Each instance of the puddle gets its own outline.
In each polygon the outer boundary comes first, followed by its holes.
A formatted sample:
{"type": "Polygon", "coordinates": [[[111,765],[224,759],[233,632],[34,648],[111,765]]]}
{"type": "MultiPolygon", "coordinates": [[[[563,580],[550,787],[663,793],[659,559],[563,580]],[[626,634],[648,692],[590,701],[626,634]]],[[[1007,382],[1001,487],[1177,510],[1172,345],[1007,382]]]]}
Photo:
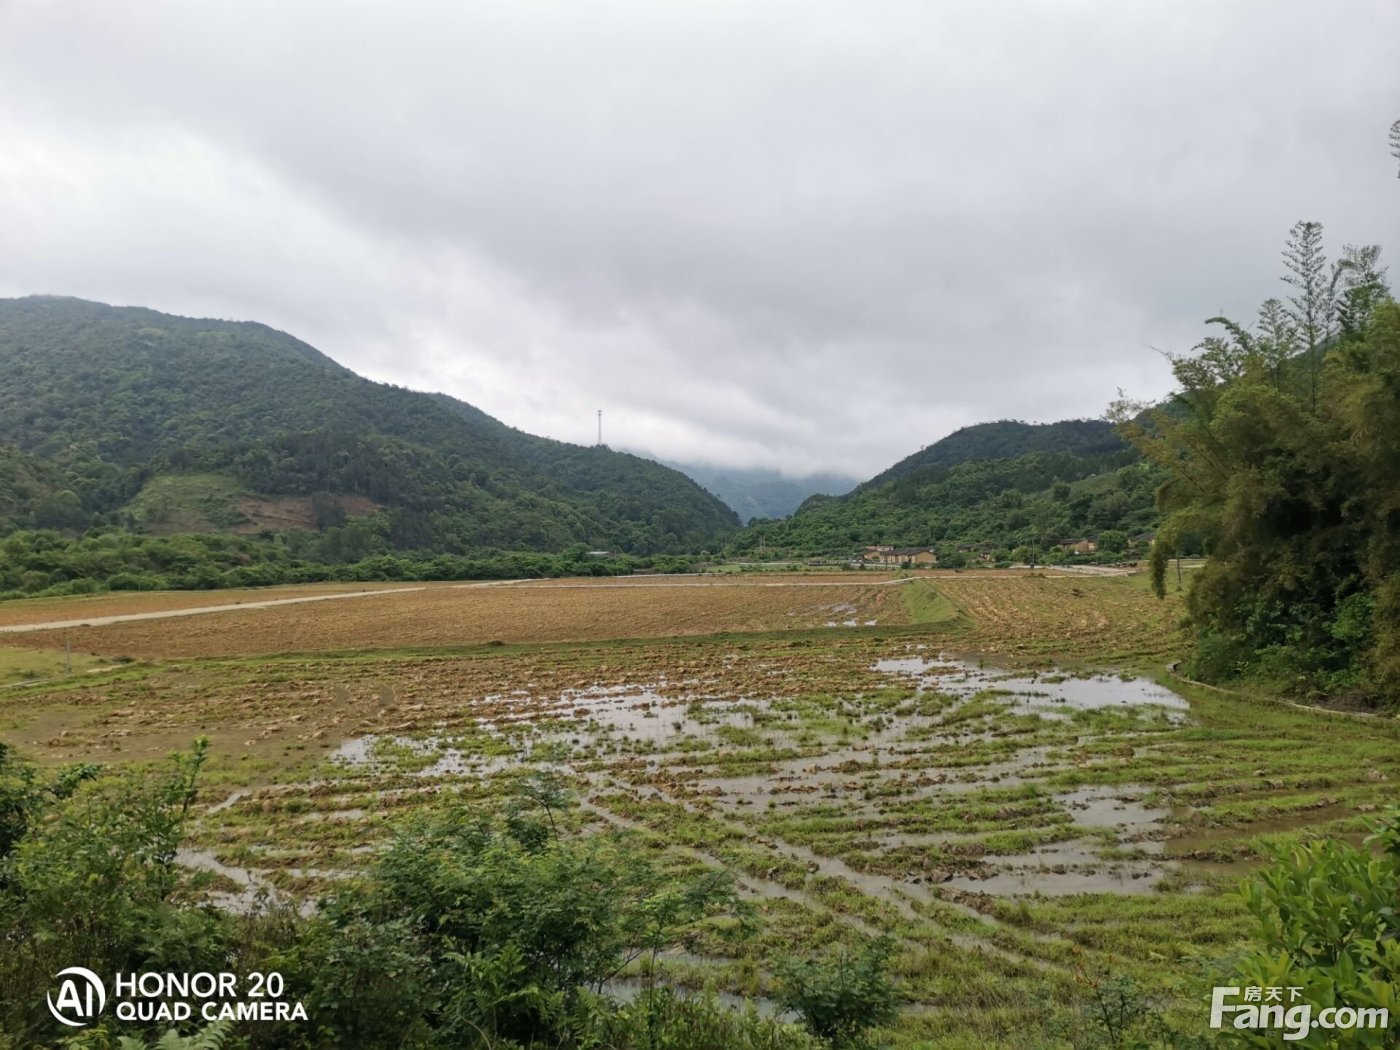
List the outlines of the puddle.
{"type": "Polygon", "coordinates": [[[1142,894],[1151,892],[1167,872],[1164,867],[1151,861],[1122,861],[1106,862],[1079,847],[1058,845],[1044,848],[1022,858],[1019,863],[998,865],[984,877],[956,876],[943,884],[950,888],[998,896],[1023,896],[1034,895],[1059,896],[1091,893],[1142,894]]]}
{"type": "MultiPolygon", "coordinates": [[[[1068,810],[1075,825],[1085,828],[1114,828],[1118,833],[1119,841],[1128,841],[1130,836],[1138,836],[1155,829],[1160,829],[1170,814],[1167,809],[1147,806],[1139,800],[1150,789],[1141,785],[1116,785],[1112,786],[1087,786],[1056,796],[1056,800],[1068,810]]],[[[1160,850],[1160,843],[1148,843],[1154,845],[1160,850]]]]}
{"type": "Polygon", "coordinates": [[[877,660],[872,669],[880,673],[921,675],[926,673],[933,666],[937,665],[936,661],[932,661],[919,657],[909,657],[905,658],[889,658],[877,660]]]}
{"type": "MultiPolygon", "coordinates": [[[[758,842],[804,865],[813,876],[839,879],[913,920],[913,903],[942,899],[915,871],[908,879],[859,870],[837,857],[784,840],[763,829],[766,813],[830,806],[853,822],[865,822],[882,840],[877,849],[905,850],[921,836],[899,836],[901,813],[917,813],[919,801],[1040,783],[1046,775],[1072,768],[1051,755],[1065,744],[1018,738],[1032,719],[998,733],[996,708],[968,719],[956,714],[970,702],[1000,701],[1008,711],[1055,719],[1069,710],[1150,708],[1180,716],[1187,702],[1155,683],[1100,674],[1073,676],[1057,672],[1019,672],[918,651],[874,663],[874,672],[915,679],[918,690],[950,699],[902,702],[892,711],[888,696],[832,698],[815,723],[768,700],[687,695],[688,681],[577,688],[544,699],[524,688],[483,698],[475,729],[462,736],[369,735],[345,741],[331,756],[336,765],[382,767],[418,779],[488,776],[524,765],[573,772],[604,769],[613,787],[750,825],[758,842]],[[760,747],[783,749],[755,765],[727,766],[735,751],[760,747]],[[625,766],[609,766],[609,756],[620,756],[625,766]]],[[[947,883],[952,889],[997,895],[1148,892],[1171,867],[1161,856],[1168,810],[1145,805],[1146,785],[1088,786],[1043,796],[1055,821],[1079,837],[1018,855],[986,856],[947,883]]],[[[334,817],[354,820],[357,810],[341,810],[334,817]]]]}
{"type": "Polygon", "coordinates": [[[742,776],[702,775],[685,783],[688,790],[729,811],[751,811],[837,801],[850,816],[878,816],[882,805],[904,803],[933,796],[965,794],[985,789],[1017,787],[1029,781],[1023,775],[1045,764],[1050,747],[1025,747],[1004,761],[977,766],[940,768],[933,762],[911,766],[902,763],[902,759],[919,757],[920,751],[864,746],[828,751],[818,755],[774,762],[770,773],[742,776]],[[897,782],[901,789],[897,799],[880,795],[880,789],[897,782]]]}
{"type": "Polygon", "coordinates": [[[250,789],[236,789],[221,801],[213,805],[207,810],[207,814],[214,814],[222,812],[229,809],[242,799],[250,795],[250,789]]]}
{"type": "Polygon", "coordinates": [[[619,735],[626,739],[656,745],[686,739],[716,743],[725,740],[724,730],[752,730],[757,728],[754,715],[760,708],[746,701],[691,698],[686,700],[666,698],[651,690],[640,690],[618,694],[599,691],[587,691],[569,696],[570,701],[583,705],[573,711],[578,728],[594,736],[619,735]]]}
{"type": "Polygon", "coordinates": [[[1054,896],[1087,893],[1143,894],[1153,890],[1171,867],[1163,861],[1165,822],[1169,816],[1168,809],[1147,806],[1140,800],[1149,790],[1143,785],[1088,786],[1054,796],[1055,802],[1069,813],[1074,827],[1086,830],[1111,829],[1115,834],[1112,842],[1094,838],[1081,838],[1039,846],[1026,853],[999,856],[987,855],[980,869],[949,879],[945,885],[955,889],[1001,896],[1015,896],[1039,894],[1054,896]],[[1120,859],[1101,855],[1116,848],[1146,855],[1120,859]]]}
{"type": "Polygon", "coordinates": [[[1022,673],[991,666],[982,666],[940,654],[933,657],[905,657],[877,660],[872,668],[875,672],[916,678],[921,691],[930,690],[961,699],[969,699],[980,694],[1007,701],[1013,711],[1053,717],[1057,709],[1094,710],[1123,707],[1155,707],[1183,713],[1190,707],[1185,700],[1167,688],[1142,678],[1124,678],[1108,674],[1070,675],[1057,671],[1022,673]]]}
{"type": "Polygon", "coordinates": [[[368,815],[367,810],[360,808],[348,808],[344,809],[312,811],[301,815],[298,819],[303,822],[333,821],[337,820],[356,821],[365,819],[368,815]]]}
{"type": "Polygon", "coordinates": [[[254,912],[263,898],[272,903],[278,902],[280,898],[274,886],[259,874],[249,869],[225,865],[207,851],[188,848],[181,848],[176,851],[175,861],[185,868],[213,873],[236,884],[239,888],[236,892],[212,891],[208,895],[217,906],[227,911],[243,914],[254,912]]]}
{"type": "Polygon", "coordinates": [[[371,753],[381,737],[373,734],[363,736],[348,739],[330,753],[329,758],[332,763],[347,765],[362,765],[370,763],[372,757],[371,753]]]}
{"type": "MultiPolygon", "coordinates": [[[[208,872],[233,882],[238,888],[235,892],[218,890],[206,891],[207,898],[221,910],[238,914],[249,914],[257,910],[264,900],[270,904],[282,903],[284,898],[262,871],[223,864],[210,851],[191,848],[181,848],[176,851],[175,862],[188,869],[208,872]]],[[[351,878],[356,873],[345,870],[290,867],[281,871],[294,878],[324,880],[351,878]]],[[[299,901],[298,910],[305,917],[316,911],[316,901],[309,897],[299,901]]]]}
{"type": "Polygon", "coordinates": [[[396,749],[408,752],[411,756],[425,758],[435,756],[433,760],[418,768],[405,771],[407,775],[423,778],[458,776],[470,774],[488,776],[519,764],[519,759],[512,755],[485,756],[474,752],[465,752],[449,743],[447,738],[432,736],[422,738],[369,734],[347,740],[329,754],[332,765],[352,767],[375,767],[394,763],[392,751],[396,749]]]}
{"type": "MultiPolygon", "coordinates": [[[[568,690],[552,700],[540,700],[525,694],[511,698],[493,697],[493,716],[477,720],[478,729],[487,736],[512,742],[512,752],[550,744],[604,750],[619,747],[645,749],[658,755],[670,751],[691,751],[724,744],[736,746],[760,745],[783,727],[779,721],[765,722],[759,717],[768,704],[703,697],[671,698],[646,687],[600,688],[568,690]]],[[[333,765],[368,766],[380,761],[379,749],[403,748],[418,756],[436,756],[434,763],[413,773],[424,777],[493,773],[523,760],[517,754],[484,756],[459,748],[453,737],[368,734],[347,740],[328,755],[333,765]]]]}

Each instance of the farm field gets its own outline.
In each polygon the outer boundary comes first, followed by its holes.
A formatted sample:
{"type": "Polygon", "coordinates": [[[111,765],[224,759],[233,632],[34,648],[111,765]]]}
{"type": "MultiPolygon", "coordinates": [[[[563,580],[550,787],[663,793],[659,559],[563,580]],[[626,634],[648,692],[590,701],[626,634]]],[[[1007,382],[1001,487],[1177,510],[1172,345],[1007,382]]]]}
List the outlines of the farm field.
{"type": "MultiPolygon", "coordinates": [[[[54,678],[64,674],[70,663],[63,652],[0,646],[0,689],[21,686],[27,683],[54,678]]],[[[96,672],[116,665],[98,658],[82,655],[71,660],[72,670],[76,673],[96,672]]]]}
{"type": "MultiPolygon", "coordinates": [[[[575,798],[560,818],[570,831],[621,836],[677,873],[720,867],[734,874],[760,920],[747,939],[707,934],[659,963],[673,982],[766,1001],[775,958],[817,954],[851,938],[890,934],[907,1007],[890,1035],[897,1047],[1045,1046],[1047,1022],[1068,1016],[1096,981],[1129,974],[1186,1021],[1204,1022],[1209,963],[1234,951],[1252,927],[1232,887],[1278,844],[1319,833],[1359,837],[1400,776],[1396,727],[1171,685],[1164,672],[1178,645],[1178,602],[1153,599],[1139,578],[965,573],[899,583],[806,577],[719,586],[682,580],[625,587],[578,580],[472,589],[435,585],[414,593],[95,628],[81,635],[84,652],[139,659],[97,674],[0,693],[0,737],[41,761],[146,762],[208,734],[212,753],[185,863],[215,873],[213,892],[228,906],[248,906],[258,893],[310,897],[354,876],[408,814],[449,801],[500,809],[533,777],[556,777],[575,798]]],[[[39,651],[39,634],[7,638],[39,651]]]]}
{"type": "Polygon", "coordinates": [[[220,605],[234,606],[251,602],[260,602],[399,587],[393,583],[324,583],[208,591],[123,592],[81,597],[39,598],[0,602],[0,627],[55,621],[151,613],[220,605]]]}
{"type": "MultiPolygon", "coordinates": [[[[908,585],[894,578],[852,580],[849,575],[829,580],[804,577],[736,581],[676,580],[669,583],[601,580],[554,582],[412,585],[385,593],[330,601],[230,611],[224,613],[73,628],[69,633],[74,649],[97,655],[150,659],[248,656],[372,647],[469,646],[491,642],[526,643],[836,627],[889,625],[908,622],[907,605],[898,588],[908,585]]],[[[5,634],[5,644],[47,649],[55,645],[51,632],[5,634]]],[[[59,605],[50,611],[55,618],[72,619],[59,605]]],[[[281,597],[296,596],[283,587],[281,597]]]]}

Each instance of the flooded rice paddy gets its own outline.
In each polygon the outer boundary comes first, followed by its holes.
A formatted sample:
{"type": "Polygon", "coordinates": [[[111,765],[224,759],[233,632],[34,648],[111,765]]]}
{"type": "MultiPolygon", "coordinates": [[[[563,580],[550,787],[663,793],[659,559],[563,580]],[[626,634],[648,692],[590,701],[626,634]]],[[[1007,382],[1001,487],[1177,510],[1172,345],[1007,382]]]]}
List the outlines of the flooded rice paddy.
{"type": "MultiPolygon", "coordinates": [[[[202,874],[212,903],[241,910],[280,900],[308,908],[366,870],[406,821],[449,804],[500,815],[546,778],[573,800],[555,816],[562,832],[619,844],[679,878],[723,869],[752,907],[755,922],[744,939],[706,935],[657,959],[664,981],[772,1010],[776,959],[818,956],[859,936],[890,935],[899,946],[892,963],[905,995],[895,1046],[1035,1046],[1048,1004],[1078,1003],[1087,982],[1127,974],[1156,996],[1180,995],[1179,978],[1235,951],[1254,927],[1234,888],[1279,848],[1325,834],[1359,842],[1400,779],[1394,729],[1206,691],[1176,692],[1149,678],[1078,667],[1158,669],[1178,652],[1173,601],[1160,603],[1135,581],[952,576],[930,584],[888,586],[838,579],[789,587],[639,583],[454,589],[162,621],[159,633],[135,623],[94,629],[88,643],[104,659],[131,652],[139,661],[60,689],[0,692],[0,728],[42,761],[156,762],[204,734],[212,747],[181,862],[202,874]],[[359,621],[331,623],[325,613],[354,608],[359,621]]],[[[623,996],[648,975],[630,970],[611,991],[623,996]]]]}
{"type": "MultiPolygon", "coordinates": [[[[867,687],[842,695],[786,696],[779,690],[743,696],[708,694],[702,678],[660,675],[645,684],[592,684],[544,694],[523,687],[466,701],[457,725],[352,736],[331,750],[314,780],[261,793],[241,788],[209,808],[210,817],[246,809],[305,810],[296,820],[336,826],[331,860],[272,867],[275,880],[302,887],[316,883],[307,870],[346,867],[345,850],[369,851],[383,831],[383,818],[414,798],[444,792],[490,795],[531,771],[549,771],[573,787],[583,821],[659,835],[682,830],[709,859],[728,864],[730,853],[705,848],[709,839],[743,841],[750,890],[759,897],[805,890],[812,878],[833,880],[870,899],[871,909],[917,919],[915,904],[955,908],[962,897],[1152,892],[1176,866],[1163,847],[1173,828],[1171,810],[1143,783],[1075,786],[1078,749],[1110,737],[1145,741],[1186,721],[1187,702],[1157,683],[1127,676],[1005,669],[913,646],[869,663],[867,687]]],[[[392,686],[380,686],[375,703],[383,710],[397,702],[392,686]]]]}

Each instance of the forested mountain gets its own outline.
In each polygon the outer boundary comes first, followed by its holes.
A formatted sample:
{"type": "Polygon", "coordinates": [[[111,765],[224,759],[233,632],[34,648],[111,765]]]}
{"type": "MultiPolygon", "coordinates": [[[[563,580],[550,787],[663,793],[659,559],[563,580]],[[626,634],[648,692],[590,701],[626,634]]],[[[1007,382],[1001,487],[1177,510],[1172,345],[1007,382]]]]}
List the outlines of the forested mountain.
{"type": "Polygon", "coordinates": [[[720,498],[746,522],[752,519],[783,518],[792,514],[806,500],[815,494],[841,495],[852,490],[860,479],[830,472],[790,476],[773,469],[759,468],[728,468],[657,460],[665,465],[686,475],[720,498]]]}
{"type": "Polygon", "coordinates": [[[1139,461],[1139,456],[1106,421],[1074,420],[1041,425],[1004,421],[964,428],[902,461],[841,498],[811,497],[788,521],[756,523],[734,539],[734,550],[747,553],[758,548],[808,554],[847,552],[867,544],[929,545],[941,548],[946,556],[955,556],[958,546],[981,545],[1008,552],[1024,547],[1032,554],[1042,554],[1055,540],[1087,535],[1106,536],[1108,549],[1123,550],[1130,536],[1154,528],[1158,516],[1153,507],[1153,491],[1164,475],[1139,461]]]}
{"type": "Polygon", "coordinates": [[[227,529],[250,532],[291,524],[346,532],[345,542],[370,554],[377,546],[461,553],[485,549],[555,551],[574,544],[638,553],[695,550],[712,544],[739,524],[730,509],[681,474],[639,457],[533,437],[506,426],[464,402],[366,381],[298,339],[259,324],[185,318],[67,298],[0,299],[0,527],[80,528],[93,524],[116,524],[160,531],[227,529]]]}
{"type": "Polygon", "coordinates": [[[53,463],[21,452],[13,446],[0,445],[0,521],[41,521],[57,524],[76,515],[81,517],[81,509],[76,500],[64,499],[67,484],[62,471],[53,463]]]}
{"type": "Polygon", "coordinates": [[[1040,424],[1003,420],[965,427],[907,457],[860,486],[870,488],[929,467],[953,467],[963,463],[980,460],[1010,459],[1033,453],[1066,454],[1082,457],[1113,455],[1126,449],[1127,445],[1111,423],[1101,420],[1079,419],[1040,424]]]}

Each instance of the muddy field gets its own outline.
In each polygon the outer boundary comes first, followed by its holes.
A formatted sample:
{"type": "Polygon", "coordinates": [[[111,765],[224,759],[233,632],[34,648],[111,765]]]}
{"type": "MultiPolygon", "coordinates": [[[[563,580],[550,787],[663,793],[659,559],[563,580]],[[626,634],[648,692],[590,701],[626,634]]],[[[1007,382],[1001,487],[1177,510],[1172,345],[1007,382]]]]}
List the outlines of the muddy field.
{"type": "Polygon", "coordinates": [[[1149,667],[1169,658],[1182,646],[1179,624],[1183,612],[1175,592],[1164,602],[1150,596],[1146,576],[1091,578],[1019,573],[1000,577],[958,575],[929,583],[956,606],[968,622],[967,646],[985,653],[1043,657],[1061,662],[1087,659],[1099,665],[1149,667]]]}
{"type": "Polygon", "coordinates": [[[319,595],[394,588],[404,585],[388,583],[326,583],[209,591],[122,592],[86,597],[42,598],[0,602],[0,627],[56,621],[64,621],[180,610],[196,607],[236,605],[319,595]]]}
{"type": "MultiPolygon", "coordinates": [[[[634,581],[599,580],[447,585],[409,585],[409,589],[316,603],[290,604],[205,615],[72,628],[68,635],[76,651],[107,657],[122,655],[142,659],[181,659],[378,648],[473,646],[494,642],[510,644],[806,629],[820,627],[895,625],[908,622],[907,604],[898,589],[908,582],[892,579],[861,581],[794,576],[777,579],[634,581]]],[[[37,648],[54,647],[52,632],[4,634],[4,644],[37,648]]],[[[48,611],[54,619],[73,619],[59,606],[48,611]]]]}
{"type": "Polygon", "coordinates": [[[1229,953],[1250,928],[1231,887],[1277,844],[1320,833],[1359,836],[1400,775],[1394,727],[1167,686],[1161,665],[1174,643],[1175,603],[1153,600],[1139,580],[965,577],[891,586],[861,582],[842,589],[533,586],[381,597],[358,606],[354,638],[383,645],[357,654],[210,659],[223,653],[261,653],[280,629],[286,648],[339,647],[347,634],[314,605],[127,626],[167,662],[126,667],[58,691],[46,686],[0,695],[0,733],[40,760],[150,760],[207,732],[214,752],[186,863],[215,873],[213,890],[227,906],[249,906],[259,893],[311,897],[359,871],[405,814],[448,797],[498,808],[531,776],[555,776],[574,793],[566,824],[585,833],[622,835],[677,871],[719,866],[734,873],[763,920],[748,941],[701,940],[663,963],[676,982],[762,1000],[773,958],[883,931],[899,940],[897,967],[910,1002],[894,1035],[901,1046],[1035,1045],[1033,1034],[1056,1004],[1071,1003],[1089,980],[1129,972],[1162,997],[1178,996],[1199,961],[1229,953]],[[483,641],[520,631],[511,644],[414,653],[401,648],[489,625],[483,641]],[[593,629],[599,638],[561,645],[558,637],[593,629]]]}

